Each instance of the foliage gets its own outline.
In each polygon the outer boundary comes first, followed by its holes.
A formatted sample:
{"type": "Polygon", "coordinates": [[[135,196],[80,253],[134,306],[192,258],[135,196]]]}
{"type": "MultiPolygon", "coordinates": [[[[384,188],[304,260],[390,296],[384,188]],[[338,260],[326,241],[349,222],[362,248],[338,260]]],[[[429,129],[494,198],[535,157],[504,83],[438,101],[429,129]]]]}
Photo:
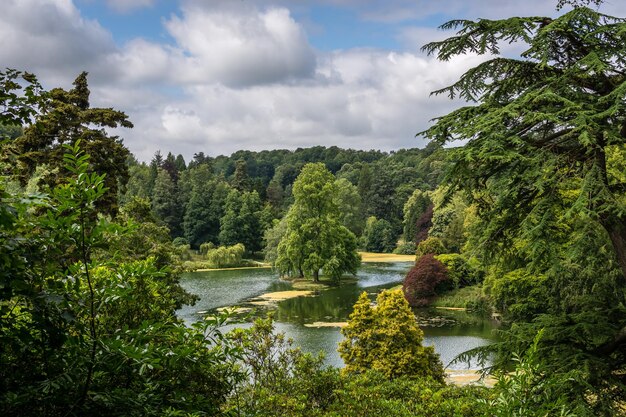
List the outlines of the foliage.
{"type": "Polygon", "coordinates": [[[358,188],[345,179],[337,179],[335,183],[336,189],[335,197],[337,206],[340,214],[340,220],[341,224],[350,230],[356,236],[361,235],[365,224],[363,214],[362,201],[357,189],[358,188]]]}
{"type": "Polygon", "coordinates": [[[422,214],[416,221],[415,226],[415,232],[414,241],[418,244],[424,240],[428,238],[429,231],[432,226],[432,220],[434,213],[434,207],[431,203],[422,214]]]}
{"type": "Polygon", "coordinates": [[[275,265],[281,274],[298,272],[301,277],[305,273],[312,275],[314,280],[318,282],[320,270],[333,279],[337,280],[346,272],[356,274],[356,270],[360,263],[360,258],[357,252],[356,238],[353,233],[340,223],[338,208],[336,204],[336,189],[334,177],[324,166],[324,164],[306,164],[294,184],[293,192],[295,200],[287,215],[287,230],[278,247],[278,253],[275,265]]]}
{"type": "Polygon", "coordinates": [[[468,52],[498,54],[500,43],[523,42],[528,46],[519,59],[496,56],[469,70],[454,84],[437,92],[476,102],[440,118],[425,134],[440,144],[457,139],[469,139],[468,143],[454,153],[448,183],[451,193],[464,188],[477,215],[472,246],[493,270],[493,298],[500,297],[513,317],[521,321],[511,326],[511,334],[501,352],[525,350],[538,329],[546,327],[545,337],[539,342],[542,369],[557,376],[577,369],[579,379],[563,381],[571,400],[584,403],[589,415],[614,415],[621,406],[617,399],[624,396],[626,358],[622,353],[626,344],[626,320],[622,307],[626,298],[626,194],[623,179],[619,172],[619,155],[626,142],[625,20],[603,14],[585,7],[578,7],[557,18],[541,17],[516,17],[502,20],[452,21],[442,27],[459,30],[456,37],[424,46],[426,50],[444,60],[468,52]]]}
{"type": "Polygon", "coordinates": [[[404,239],[407,241],[412,241],[418,243],[415,240],[418,235],[418,220],[428,209],[432,203],[429,194],[426,192],[416,189],[406,202],[403,209],[403,227],[404,239]]]}
{"type": "Polygon", "coordinates": [[[418,259],[422,256],[428,254],[438,255],[446,253],[446,249],[440,239],[436,237],[429,237],[422,241],[417,245],[416,252],[416,259],[418,259]]]}
{"type": "Polygon", "coordinates": [[[264,241],[265,245],[264,252],[264,257],[265,261],[271,264],[275,264],[276,260],[278,256],[278,247],[281,241],[285,235],[287,231],[287,219],[288,218],[284,217],[280,220],[274,220],[274,223],[272,227],[267,229],[264,234],[264,241]]]}
{"type": "Polygon", "coordinates": [[[471,263],[467,261],[463,255],[454,253],[450,254],[439,254],[434,257],[445,266],[448,272],[448,275],[452,281],[455,288],[478,284],[482,282],[483,275],[481,271],[474,267],[471,263]]]}
{"type": "Polygon", "coordinates": [[[361,241],[362,241],[362,247],[367,251],[379,253],[389,253],[393,251],[396,246],[396,241],[392,226],[387,220],[381,219],[380,220],[373,216],[370,216],[367,220],[361,241]]]}
{"type": "Polygon", "coordinates": [[[219,235],[220,243],[224,245],[233,245],[237,243],[242,243],[247,250],[252,253],[261,250],[262,230],[261,219],[262,207],[260,198],[256,191],[240,193],[234,189],[229,193],[225,203],[225,213],[220,222],[220,231],[219,235]]]}
{"type": "Polygon", "coordinates": [[[3,264],[2,277],[11,276],[0,303],[3,318],[0,322],[0,409],[4,415],[163,415],[166,410],[184,412],[202,409],[209,413],[217,412],[239,375],[230,364],[227,344],[215,345],[221,334],[214,329],[224,318],[189,328],[179,323],[173,312],[179,302],[174,296],[167,270],[157,267],[154,258],[127,262],[98,262],[93,255],[96,248],[102,247],[110,235],[125,230],[98,217],[96,201],[106,193],[102,176],[88,173],[89,157],[81,152],[76,142],[64,156],[66,170],[72,174],[64,185],[56,187],[50,200],[1,201],[9,217],[2,217],[3,246],[21,255],[14,265],[3,264]]]}
{"type": "Polygon", "coordinates": [[[428,378],[419,378],[404,376],[390,380],[381,373],[372,371],[367,371],[363,373],[345,378],[345,382],[341,389],[334,391],[337,398],[331,405],[324,417],[354,417],[371,416],[400,417],[426,416],[439,417],[480,417],[489,415],[489,407],[485,402],[489,397],[488,389],[480,387],[464,387],[448,386],[428,378]]]}
{"type": "Polygon", "coordinates": [[[220,227],[220,220],[224,215],[224,209],[225,201],[231,189],[225,182],[214,177],[207,164],[202,164],[185,174],[185,181],[181,176],[181,183],[186,182],[185,186],[189,188],[189,196],[185,210],[183,224],[184,235],[189,241],[192,248],[198,248],[200,244],[207,242],[218,243],[218,238],[220,227]]]}
{"type": "Polygon", "coordinates": [[[393,251],[393,253],[397,254],[412,255],[416,253],[417,246],[412,242],[401,242],[393,251]]]}
{"type": "Polygon", "coordinates": [[[434,198],[436,202],[432,218],[432,224],[429,230],[429,236],[440,238],[448,251],[456,253],[460,252],[466,240],[464,227],[465,221],[465,214],[467,207],[465,200],[461,193],[457,193],[451,197],[450,202],[444,202],[441,194],[444,189],[438,189],[434,194],[434,198]]]}
{"type": "Polygon", "coordinates": [[[496,309],[504,314],[507,319],[514,321],[530,321],[539,314],[548,310],[549,282],[545,275],[535,275],[523,269],[518,269],[502,275],[498,273],[489,275],[485,282],[485,289],[486,293],[491,295],[496,309]]]}
{"type": "Polygon", "coordinates": [[[339,345],[339,352],[346,365],[345,373],[362,373],[368,370],[380,371],[386,378],[396,378],[402,376],[413,376],[428,377],[438,381],[443,381],[443,367],[433,347],[422,347],[423,333],[401,291],[383,291],[377,297],[377,306],[373,308],[366,293],[361,294],[349,318],[348,325],[341,330],[345,338],[339,345]]]}
{"type": "Polygon", "coordinates": [[[403,282],[402,290],[409,304],[414,307],[421,307],[430,303],[435,296],[451,286],[451,281],[446,268],[442,263],[437,260],[433,254],[425,254],[418,259],[415,265],[407,274],[403,282]]]}
{"type": "Polygon", "coordinates": [[[13,167],[24,185],[38,165],[45,164],[57,169],[55,174],[46,179],[46,183],[51,186],[63,183],[65,178],[72,173],[65,170],[63,158],[64,144],[72,145],[80,140],[85,151],[91,155],[89,162],[90,166],[94,171],[107,174],[103,179],[107,190],[104,196],[96,201],[100,210],[113,214],[117,211],[118,188],[123,188],[129,179],[128,167],[126,162],[129,152],[117,136],[108,136],[105,129],[121,127],[132,128],[132,124],[125,113],[108,108],[90,108],[89,97],[90,93],[87,82],[87,73],[83,72],[75,79],[72,89],[66,91],[57,87],[46,94],[45,111],[37,114],[34,123],[25,129],[23,134],[12,143],[17,154],[17,165],[13,167]]]}
{"type": "Polygon", "coordinates": [[[232,246],[220,246],[214,249],[209,249],[205,255],[210,266],[214,268],[236,267],[242,265],[242,258],[245,252],[245,248],[243,244],[239,243],[232,246]]]}
{"type": "Polygon", "coordinates": [[[206,255],[208,251],[214,249],[216,246],[211,242],[205,242],[200,245],[198,252],[202,255],[206,255]]]}
{"type": "Polygon", "coordinates": [[[515,369],[512,373],[500,372],[497,376],[497,382],[494,389],[494,399],[485,401],[489,408],[491,417],[535,417],[552,416],[571,417],[575,416],[563,388],[566,379],[575,377],[575,371],[568,376],[560,375],[556,376],[546,373],[538,359],[539,352],[538,341],[542,336],[543,330],[537,334],[534,342],[522,357],[514,353],[515,369]]]}
{"type": "Polygon", "coordinates": [[[182,210],[179,202],[177,198],[177,185],[172,179],[169,173],[163,169],[159,167],[153,190],[152,205],[153,209],[158,218],[167,226],[173,236],[179,236],[181,231],[178,227],[181,223],[182,210]]]}
{"type": "Polygon", "coordinates": [[[0,108],[2,108],[0,115],[0,126],[4,127],[21,126],[32,121],[33,117],[46,105],[46,94],[41,87],[35,75],[30,73],[7,68],[5,71],[0,71],[0,108]]]}
{"type": "Polygon", "coordinates": [[[319,355],[315,357],[293,346],[293,340],[285,338],[284,333],[275,333],[271,317],[265,320],[257,319],[251,329],[236,329],[227,335],[240,350],[240,362],[248,374],[247,382],[239,385],[227,408],[239,414],[263,416],[300,415],[308,415],[322,411],[335,401],[336,397],[334,392],[340,382],[338,369],[323,366],[323,356],[319,355]]]}

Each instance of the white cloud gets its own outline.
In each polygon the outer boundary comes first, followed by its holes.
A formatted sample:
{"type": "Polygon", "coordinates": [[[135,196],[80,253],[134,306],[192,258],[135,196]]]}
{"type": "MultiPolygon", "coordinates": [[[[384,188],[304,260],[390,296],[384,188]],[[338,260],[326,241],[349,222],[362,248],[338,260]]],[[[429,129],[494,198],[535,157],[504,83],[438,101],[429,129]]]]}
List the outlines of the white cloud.
{"type": "MultiPolygon", "coordinates": [[[[47,87],[71,87],[71,81],[82,70],[90,71],[92,105],[116,108],[127,112],[136,128],[115,130],[139,159],[148,160],[157,149],[183,154],[187,158],[200,151],[213,155],[244,149],[293,148],[320,144],[357,148],[393,149],[423,145],[423,140],[414,138],[415,133],[428,127],[429,119],[448,112],[460,104],[443,97],[429,97],[430,92],[454,82],[463,71],[483,59],[475,56],[457,57],[448,62],[440,62],[421,53],[415,48],[430,40],[444,38],[448,33],[420,27],[405,27],[398,33],[407,49],[394,52],[376,49],[351,49],[326,53],[316,51],[310,46],[302,26],[289,11],[291,7],[305,7],[310,0],[271,2],[267,1],[184,0],[179,14],[165,18],[164,27],[172,37],[169,45],[138,38],[116,46],[110,33],[97,22],[83,18],[71,0],[5,0],[0,18],[1,62],[10,67],[29,70],[37,74],[47,87]]],[[[459,0],[440,2],[329,0],[319,0],[350,7],[358,7],[365,13],[378,10],[385,4],[400,20],[415,13],[440,13],[442,7],[477,16],[484,12],[493,15],[509,16],[529,10],[538,14],[553,9],[536,0],[521,3],[509,1],[468,2],[459,0]]],[[[140,0],[135,5],[149,5],[140,0]]]]}
{"type": "Polygon", "coordinates": [[[4,0],[0,21],[0,37],[2,44],[0,51],[0,62],[7,66],[30,71],[36,74],[48,84],[55,85],[72,79],[83,70],[96,70],[102,67],[104,57],[115,50],[114,43],[110,34],[95,21],[84,19],[70,0],[4,0]]]}
{"type": "Polygon", "coordinates": [[[245,86],[311,77],[315,67],[315,55],[307,41],[303,31],[285,8],[270,8],[266,10],[259,10],[246,3],[241,3],[240,7],[231,6],[226,8],[208,8],[205,3],[196,4],[190,2],[183,6],[182,17],[174,16],[166,22],[166,28],[176,41],[177,45],[184,53],[185,58],[178,74],[180,81],[196,83],[217,82],[232,86],[245,86]]]}

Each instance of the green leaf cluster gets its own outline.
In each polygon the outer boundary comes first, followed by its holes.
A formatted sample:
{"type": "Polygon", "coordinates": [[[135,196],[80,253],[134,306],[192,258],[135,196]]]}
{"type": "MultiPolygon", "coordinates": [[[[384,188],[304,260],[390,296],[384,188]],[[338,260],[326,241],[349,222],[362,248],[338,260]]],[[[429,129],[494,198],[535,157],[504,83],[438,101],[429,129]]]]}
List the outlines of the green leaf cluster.
{"type": "Polygon", "coordinates": [[[403,376],[415,376],[432,378],[436,381],[443,381],[443,367],[432,346],[422,346],[423,334],[402,292],[397,291],[383,291],[377,297],[377,305],[373,308],[366,293],[362,293],[354,307],[347,325],[341,330],[345,338],[340,344],[338,350],[346,365],[344,369],[346,373],[363,373],[369,370],[374,370],[391,379],[403,376]]]}

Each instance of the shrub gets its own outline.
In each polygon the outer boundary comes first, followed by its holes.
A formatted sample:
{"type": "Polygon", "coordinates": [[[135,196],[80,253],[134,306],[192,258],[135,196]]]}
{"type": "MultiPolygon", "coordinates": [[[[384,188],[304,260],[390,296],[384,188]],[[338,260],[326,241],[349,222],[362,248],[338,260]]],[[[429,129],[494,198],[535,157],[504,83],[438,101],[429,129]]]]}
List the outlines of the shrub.
{"type": "Polygon", "coordinates": [[[530,321],[538,314],[547,311],[547,299],[549,290],[546,276],[532,274],[523,269],[518,269],[502,275],[492,274],[485,282],[485,289],[491,296],[498,311],[502,312],[504,316],[508,319],[516,321],[530,321]]]}
{"type": "Polygon", "coordinates": [[[427,254],[420,257],[413,268],[409,271],[403,282],[403,292],[409,304],[414,307],[421,307],[428,304],[436,294],[446,288],[451,282],[446,269],[444,265],[436,259],[433,254],[427,254]]]}
{"type": "Polygon", "coordinates": [[[364,291],[355,305],[346,327],[341,330],[345,338],[340,344],[338,350],[346,365],[345,373],[362,373],[371,369],[381,373],[389,379],[406,376],[428,377],[438,381],[444,381],[443,367],[432,346],[422,347],[423,333],[417,323],[416,319],[407,302],[400,291],[388,291],[380,292],[377,298],[377,306],[373,308],[367,295],[364,291]]]}
{"type": "Polygon", "coordinates": [[[236,267],[242,265],[242,258],[245,251],[244,245],[240,243],[232,246],[221,246],[217,248],[208,250],[207,255],[207,260],[212,268],[236,267]]]}
{"type": "Polygon", "coordinates": [[[431,254],[437,255],[442,254],[446,252],[446,250],[442,242],[439,238],[433,237],[429,237],[422,241],[417,245],[416,254],[416,258],[419,259],[422,255],[431,254]]]}
{"type": "Polygon", "coordinates": [[[392,252],[396,254],[411,255],[416,253],[416,244],[413,242],[405,242],[401,244],[392,252]]]}
{"type": "Polygon", "coordinates": [[[207,254],[209,250],[215,249],[216,245],[211,242],[204,242],[206,243],[202,243],[199,247],[199,252],[201,255],[205,255],[207,254]]]}
{"type": "Polygon", "coordinates": [[[172,242],[174,246],[184,246],[189,245],[189,241],[186,238],[182,237],[176,237],[172,242]]]}
{"type": "Polygon", "coordinates": [[[466,286],[475,284],[480,282],[480,275],[478,271],[468,263],[462,255],[453,253],[451,254],[439,254],[434,257],[445,266],[448,272],[448,275],[452,281],[455,288],[460,288],[466,286]]]}

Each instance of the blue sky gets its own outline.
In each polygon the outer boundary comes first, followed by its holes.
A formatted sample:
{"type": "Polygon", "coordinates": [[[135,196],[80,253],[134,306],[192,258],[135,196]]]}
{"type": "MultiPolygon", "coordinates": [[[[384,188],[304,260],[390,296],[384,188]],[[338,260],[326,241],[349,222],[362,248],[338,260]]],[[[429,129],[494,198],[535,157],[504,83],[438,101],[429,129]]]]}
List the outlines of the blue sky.
{"type": "MultiPolygon", "coordinates": [[[[464,104],[428,94],[455,81],[466,70],[486,58],[468,55],[443,63],[420,52],[422,44],[451,35],[435,28],[450,18],[503,18],[518,15],[554,15],[556,0],[266,0],[4,0],[0,16],[1,66],[31,71],[37,75],[46,88],[69,87],[80,71],[88,71],[92,106],[114,107],[127,113],[136,128],[114,131],[140,160],[149,160],[155,151],[181,153],[187,159],[200,150],[209,155],[228,154],[240,149],[256,150],[324,145],[354,148],[391,150],[426,145],[415,133],[428,127],[431,119],[464,104]]],[[[625,17],[626,1],[605,1],[602,12],[625,17]]],[[[512,45],[508,51],[520,51],[520,46],[512,45]]]]}

